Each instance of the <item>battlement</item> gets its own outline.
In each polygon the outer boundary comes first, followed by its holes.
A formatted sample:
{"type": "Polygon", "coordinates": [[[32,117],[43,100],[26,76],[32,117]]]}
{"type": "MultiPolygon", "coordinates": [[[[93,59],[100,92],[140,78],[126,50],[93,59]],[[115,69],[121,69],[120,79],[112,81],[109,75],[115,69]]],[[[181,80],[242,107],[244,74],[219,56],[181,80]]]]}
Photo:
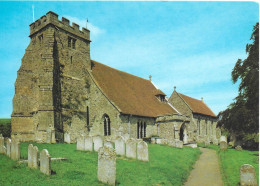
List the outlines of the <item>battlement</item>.
{"type": "Polygon", "coordinates": [[[41,18],[30,24],[30,37],[31,37],[38,32],[43,28],[50,24],[54,25],[57,29],[61,29],[73,34],[77,36],[86,40],[90,41],[90,31],[86,28],[82,27],[82,29],[81,31],[79,25],[73,22],[71,27],[70,22],[67,18],[64,17],[63,16],[61,22],[58,18],[58,14],[55,13],[51,11],[50,11],[45,15],[41,17],[41,18]]]}

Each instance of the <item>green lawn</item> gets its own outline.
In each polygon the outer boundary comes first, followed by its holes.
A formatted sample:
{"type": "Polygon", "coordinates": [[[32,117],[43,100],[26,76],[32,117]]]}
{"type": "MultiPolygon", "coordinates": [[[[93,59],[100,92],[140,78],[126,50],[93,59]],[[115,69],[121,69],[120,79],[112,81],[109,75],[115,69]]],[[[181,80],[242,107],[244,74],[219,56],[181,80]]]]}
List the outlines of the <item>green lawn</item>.
{"type": "MultiPolygon", "coordinates": [[[[36,144],[41,151],[44,148],[48,149],[51,157],[64,157],[68,158],[68,161],[56,161],[51,163],[53,175],[49,176],[45,176],[38,170],[32,170],[27,167],[27,164],[23,164],[19,165],[15,162],[3,155],[0,155],[0,185],[79,185],[104,185],[97,181],[97,153],[93,152],[84,152],[76,151],[76,144],[36,144]]],[[[122,185],[182,185],[188,177],[193,165],[201,153],[198,148],[194,149],[186,147],[182,149],[172,148],[172,147],[149,144],[149,150],[150,162],[143,162],[129,159],[127,160],[121,157],[118,157],[117,162],[117,170],[116,183],[122,185]]],[[[27,158],[27,148],[29,143],[21,143],[21,157],[25,159],[27,158]]]]}
{"type": "Polygon", "coordinates": [[[259,151],[250,151],[246,150],[238,151],[229,147],[227,151],[221,151],[219,150],[219,146],[213,145],[211,145],[207,147],[216,150],[219,155],[220,160],[220,164],[222,173],[222,177],[225,185],[228,186],[238,185],[240,181],[240,174],[239,172],[241,165],[246,164],[251,164],[255,169],[257,177],[258,183],[259,185],[259,151]]]}

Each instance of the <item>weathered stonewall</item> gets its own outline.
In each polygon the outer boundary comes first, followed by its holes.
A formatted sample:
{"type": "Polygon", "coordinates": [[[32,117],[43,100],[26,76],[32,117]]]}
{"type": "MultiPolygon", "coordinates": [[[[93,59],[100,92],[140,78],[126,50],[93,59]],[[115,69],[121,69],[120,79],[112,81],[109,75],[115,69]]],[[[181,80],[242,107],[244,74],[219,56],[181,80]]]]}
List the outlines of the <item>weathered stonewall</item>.
{"type": "Polygon", "coordinates": [[[14,138],[12,139],[11,148],[11,159],[16,161],[17,160],[21,159],[20,158],[20,144],[18,140],[14,138]]]}
{"type": "Polygon", "coordinates": [[[83,136],[81,136],[77,138],[77,146],[76,144],[77,150],[81,150],[84,151],[85,149],[85,137],[83,136]]]}
{"type": "Polygon", "coordinates": [[[113,145],[114,144],[110,141],[105,141],[104,144],[104,146],[111,147],[109,148],[114,148],[113,145]]]}
{"type": "Polygon", "coordinates": [[[131,158],[135,158],[136,160],[136,148],[137,150],[136,142],[135,140],[130,138],[130,139],[126,141],[126,157],[131,158]]]}
{"type": "Polygon", "coordinates": [[[70,144],[71,143],[70,134],[69,133],[65,133],[64,136],[64,142],[70,144]]]}
{"type": "Polygon", "coordinates": [[[98,180],[106,184],[111,185],[115,185],[116,177],[116,154],[114,149],[106,146],[99,148],[98,153],[98,180]]]}
{"type": "Polygon", "coordinates": [[[137,145],[137,159],[140,160],[145,161],[149,161],[149,156],[148,147],[147,143],[143,141],[144,142],[139,142],[137,145]]]}
{"type": "Polygon", "coordinates": [[[0,154],[5,154],[6,153],[6,149],[4,145],[4,137],[0,137],[0,154]]]}
{"type": "Polygon", "coordinates": [[[241,151],[243,150],[241,146],[239,146],[239,145],[235,147],[236,150],[241,151]]]}
{"type": "Polygon", "coordinates": [[[176,147],[176,141],[174,140],[168,140],[168,146],[175,147],[176,147]]]}
{"type": "Polygon", "coordinates": [[[121,155],[124,156],[125,154],[125,142],[123,137],[122,136],[118,136],[115,141],[115,147],[116,153],[117,155],[121,155]]]}
{"type": "Polygon", "coordinates": [[[11,157],[11,139],[7,138],[6,143],[6,153],[8,157],[11,157]]]}
{"type": "Polygon", "coordinates": [[[257,180],[254,167],[253,166],[248,164],[245,164],[241,166],[240,171],[240,185],[243,186],[257,186],[257,180]]]}
{"type": "Polygon", "coordinates": [[[156,144],[162,144],[162,139],[160,138],[156,138],[156,144]]]}
{"type": "Polygon", "coordinates": [[[176,147],[179,148],[183,148],[183,141],[177,140],[176,141],[176,147]]]}
{"type": "Polygon", "coordinates": [[[161,144],[166,145],[168,144],[168,140],[166,139],[161,139],[161,144]]]}
{"type": "Polygon", "coordinates": [[[103,147],[103,141],[101,137],[99,136],[95,136],[94,138],[93,136],[94,150],[94,151],[98,152],[99,148],[103,147]]]}
{"type": "Polygon", "coordinates": [[[85,150],[88,151],[93,151],[93,141],[92,136],[86,136],[85,139],[85,150]]]}
{"type": "Polygon", "coordinates": [[[45,174],[47,175],[51,175],[51,158],[47,150],[48,149],[43,149],[40,154],[40,171],[45,174]]]}

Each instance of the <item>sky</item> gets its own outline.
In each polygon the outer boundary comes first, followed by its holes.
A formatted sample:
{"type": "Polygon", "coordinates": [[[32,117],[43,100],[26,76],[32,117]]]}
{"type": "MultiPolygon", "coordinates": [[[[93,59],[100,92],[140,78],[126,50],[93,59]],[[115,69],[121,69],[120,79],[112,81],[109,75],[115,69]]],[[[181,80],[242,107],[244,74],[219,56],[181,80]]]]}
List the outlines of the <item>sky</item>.
{"type": "Polygon", "coordinates": [[[233,84],[231,80],[231,72],[238,58],[245,59],[247,55],[245,49],[247,43],[251,43],[250,38],[253,27],[259,20],[259,4],[255,2],[237,2],[231,1],[217,2],[211,1],[207,2],[177,1],[124,2],[114,1],[82,1],[78,2],[62,1],[24,1],[20,2],[10,1],[0,1],[0,8],[0,82],[0,118],[10,118],[12,111],[12,101],[14,94],[14,85],[17,75],[17,71],[21,64],[21,60],[30,41],[29,34],[29,26],[33,21],[33,15],[32,6],[34,6],[34,19],[38,19],[49,11],[53,11],[59,15],[59,19],[65,17],[81,26],[86,26],[86,18],[89,22],[87,26],[91,32],[91,44],[90,54],[92,59],[112,67],[146,79],[151,75],[153,83],[169,97],[176,86],[176,91],[197,99],[203,98],[204,102],[217,114],[228,106],[238,94],[238,87],[239,83],[233,84]]]}

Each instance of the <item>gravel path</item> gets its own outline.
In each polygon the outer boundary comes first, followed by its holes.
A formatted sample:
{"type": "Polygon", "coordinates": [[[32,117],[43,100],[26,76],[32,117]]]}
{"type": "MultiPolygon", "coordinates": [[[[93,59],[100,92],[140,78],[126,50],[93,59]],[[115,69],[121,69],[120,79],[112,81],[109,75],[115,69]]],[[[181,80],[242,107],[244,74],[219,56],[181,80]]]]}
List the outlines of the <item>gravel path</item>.
{"type": "Polygon", "coordinates": [[[195,164],[194,169],[192,170],[190,175],[187,181],[184,185],[187,186],[223,186],[220,170],[218,162],[218,158],[215,150],[208,149],[204,148],[199,149],[203,152],[202,153],[199,158],[195,164]]]}

